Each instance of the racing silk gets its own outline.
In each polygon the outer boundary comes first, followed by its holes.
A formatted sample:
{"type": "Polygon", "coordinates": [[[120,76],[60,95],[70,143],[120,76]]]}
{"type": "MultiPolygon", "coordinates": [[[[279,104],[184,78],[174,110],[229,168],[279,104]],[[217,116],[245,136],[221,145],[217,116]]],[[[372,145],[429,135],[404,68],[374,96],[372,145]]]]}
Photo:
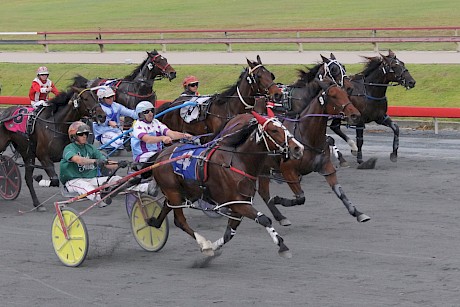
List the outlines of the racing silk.
{"type": "Polygon", "coordinates": [[[114,132],[118,134],[121,133],[119,128],[114,128],[109,125],[109,121],[115,121],[119,126],[120,122],[120,116],[125,116],[137,119],[138,117],[134,110],[132,110],[116,102],[114,102],[110,105],[103,103],[99,103],[106,114],[106,120],[103,124],[99,124],[93,121],[93,132],[96,139],[100,140],[101,135],[105,133],[110,131],[114,132]]]}
{"type": "Polygon", "coordinates": [[[29,93],[29,97],[32,103],[40,101],[48,101],[49,99],[49,89],[51,89],[51,91],[54,95],[58,95],[59,93],[53,82],[49,79],[47,79],[45,83],[41,83],[43,82],[37,77],[32,81],[31,89],[30,87],[29,93]]]}
{"type": "Polygon", "coordinates": [[[137,162],[139,162],[140,155],[144,153],[151,152],[155,153],[162,150],[164,144],[161,142],[149,144],[141,140],[144,135],[159,136],[164,136],[170,130],[167,126],[156,119],[152,119],[154,120],[150,123],[140,120],[136,121],[133,127],[133,136],[131,139],[131,146],[133,155],[133,159],[137,162]]]}

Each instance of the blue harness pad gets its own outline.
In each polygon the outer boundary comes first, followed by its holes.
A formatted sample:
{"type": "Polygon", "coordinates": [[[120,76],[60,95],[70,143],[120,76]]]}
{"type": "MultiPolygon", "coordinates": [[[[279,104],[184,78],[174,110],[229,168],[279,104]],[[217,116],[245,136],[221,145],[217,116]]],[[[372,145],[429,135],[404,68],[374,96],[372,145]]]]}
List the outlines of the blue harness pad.
{"type": "MultiPolygon", "coordinates": [[[[193,157],[183,159],[172,162],[173,171],[178,175],[182,176],[184,179],[188,179],[197,180],[197,165],[198,159],[193,157]]],[[[198,156],[208,148],[191,144],[185,144],[175,148],[170,158],[175,158],[186,154],[189,155],[198,156]]]]}

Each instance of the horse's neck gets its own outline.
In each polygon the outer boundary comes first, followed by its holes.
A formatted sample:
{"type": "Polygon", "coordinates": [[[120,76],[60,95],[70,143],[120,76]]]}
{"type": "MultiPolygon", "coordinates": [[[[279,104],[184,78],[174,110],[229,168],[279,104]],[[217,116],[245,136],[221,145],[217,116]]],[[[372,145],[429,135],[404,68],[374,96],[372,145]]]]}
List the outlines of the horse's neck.
{"type": "Polygon", "coordinates": [[[373,72],[366,76],[364,76],[364,85],[366,93],[366,95],[377,98],[382,98],[386,96],[387,86],[389,82],[379,66],[378,69],[374,70],[373,72]]]}
{"type": "Polygon", "coordinates": [[[254,139],[256,135],[251,134],[245,142],[237,147],[235,151],[239,154],[233,156],[231,160],[238,159],[238,164],[243,164],[245,169],[243,170],[251,175],[255,176],[259,175],[262,170],[262,167],[267,156],[268,156],[264,141],[262,140],[257,144],[254,139]]]}
{"type": "Polygon", "coordinates": [[[75,121],[79,120],[83,117],[82,116],[79,111],[79,110],[74,109],[72,104],[68,104],[63,107],[59,108],[57,112],[48,119],[53,120],[56,126],[56,130],[57,130],[67,135],[67,130],[70,124],[75,121]]]}
{"type": "Polygon", "coordinates": [[[312,101],[307,107],[300,115],[299,121],[294,130],[295,131],[291,131],[296,139],[300,140],[304,144],[305,144],[314,148],[322,148],[326,139],[325,136],[326,135],[327,121],[328,117],[324,113],[323,108],[316,101],[312,101]]]}

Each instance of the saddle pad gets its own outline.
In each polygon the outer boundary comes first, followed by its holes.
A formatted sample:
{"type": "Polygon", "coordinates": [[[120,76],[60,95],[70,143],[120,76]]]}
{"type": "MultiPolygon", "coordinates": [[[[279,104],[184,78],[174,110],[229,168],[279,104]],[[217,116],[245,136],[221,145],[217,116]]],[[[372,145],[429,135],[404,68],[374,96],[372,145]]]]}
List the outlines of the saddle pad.
{"type": "Polygon", "coordinates": [[[10,131],[15,132],[27,133],[27,123],[29,118],[29,114],[33,113],[33,107],[30,107],[22,106],[17,108],[13,111],[13,112],[10,117],[13,117],[9,120],[4,122],[5,127],[10,131]]]}
{"type": "Polygon", "coordinates": [[[173,170],[175,174],[182,176],[184,179],[188,179],[197,180],[197,167],[198,161],[202,160],[195,158],[208,148],[191,144],[184,144],[184,145],[176,147],[170,157],[172,159],[180,156],[185,154],[195,156],[184,159],[178,160],[172,163],[173,170]]]}

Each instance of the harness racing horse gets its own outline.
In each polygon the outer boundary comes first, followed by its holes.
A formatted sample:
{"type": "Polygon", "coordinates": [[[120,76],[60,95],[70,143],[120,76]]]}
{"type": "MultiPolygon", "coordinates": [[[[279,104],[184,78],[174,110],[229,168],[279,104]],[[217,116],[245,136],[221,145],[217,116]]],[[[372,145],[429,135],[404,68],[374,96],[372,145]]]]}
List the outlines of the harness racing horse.
{"type": "MultiPolygon", "coordinates": [[[[285,180],[295,195],[295,199],[287,199],[276,196],[270,199],[269,184],[269,177],[259,175],[259,194],[266,203],[275,218],[281,225],[286,226],[291,224],[276,207],[276,203],[286,207],[305,204],[305,196],[300,184],[301,177],[312,172],[317,172],[325,177],[327,182],[337,196],[342,202],[352,216],[356,217],[359,222],[367,222],[370,218],[362,213],[349,201],[337,179],[336,170],[330,158],[330,152],[326,134],[327,122],[329,117],[346,117],[349,123],[353,124],[360,120],[360,113],[351,103],[346,92],[330,79],[326,78],[322,82],[316,79],[306,84],[305,88],[314,93],[318,93],[306,106],[302,112],[295,118],[285,118],[283,123],[294,136],[298,140],[305,146],[304,154],[300,160],[286,160],[276,157],[266,160],[265,173],[270,169],[281,172],[285,180]]],[[[311,97],[307,93],[305,97],[311,97]]]]}
{"type": "Polygon", "coordinates": [[[276,151],[289,159],[300,159],[303,153],[303,147],[276,118],[266,119],[255,112],[251,114],[240,114],[230,120],[224,128],[232,127],[234,132],[223,136],[226,145],[220,145],[218,141],[214,146],[181,145],[177,143],[163,150],[154,163],[166,163],[175,156],[187,155],[175,164],[163,164],[153,170],[153,176],[166,198],[162,210],[157,218],[153,217],[148,220],[149,225],[159,228],[169,211],[174,210],[174,224],[196,240],[205,255],[210,256],[233,238],[243,216],[251,219],[262,225],[270,235],[274,243],[278,245],[280,256],[290,258],[291,254],[282,237],[277,233],[268,217],[255,209],[252,205],[255,192],[255,184],[263,162],[267,157],[268,152],[276,151]],[[182,208],[191,207],[192,203],[201,198],[220,207],[229,207],[227,227],[223,236],[213,243],[192,229],[187,223],[182,208]],[[192,169],[191,175],[187,175],[190,165],[192,169]]]}
{"type": "Polygon", "coordinates": [[[353,104],[361,113],[361,122],[356,125],[356,144],[345,134],[340,129],[341,119],[334,119],[329,127],[352,147],[352,153],[357,155],[357,162],[361,164],[363,160],[362,154],[363,138],[365,123],[375,122],[378,124],[391,128],[394,134],[393,145],[393,150],[389,157],[392,162],[397,162],[397,153],[399,146],[399,127],[387,114],[388,105],[386,93],[388,87],[400,85],[409,90],[415,86],[416,82],[406,68],[404,62],[398,59],[390,49],[387,56],[380,54],[380,57],[365,57],[368,61],[363,71],[350,77],[350,82],[344,84],[347,91],[353,104]]]}
{"type": "MultiPolygon", "coordinates": [[[[45,207],[41,206],[33,186],[33,174],[34,168],[38,167],[44,169],[49,177],[51,182],[50,186],[59,186],[59,180],[54,168],[54,162],[59,162],[62,157],[62,153],[65,146],[70,143],[68,135],[68,129],[71,123],[86,116],[99,123],[105,122],[105,114],[98,102],[94,94],[88,89],[72,86],[67,92],[63,92],[48,102],[52,106],[43,108],[38,114],[30,113],[28,108],[14,106],[7,109],[1,114],[0,123],[0,153],[6,149],[10,142],[17,152],[21,155],[25,165],[25,180],[30,192],[33,202],[34,207],[38,207],[39,211],[44,211],[45,207]],[[13,126],[12,122],[18,123],[27,118],[26,114],[30,117],[35,117],[32,131],[16,132],[9,131],[6,126],[13,126]],[[42,167],[34,165],[36,158],[40,161],[42,167]]],[[[79,77],[77,77],[74,84],[76,84],[79,77]]]]}
{"type": "Polygon", "coordinates": [[[155,106],[156,95],[153,89],[154,81],[166,78],[170,81],[176,78],[176,72],[173,67],[169,64],[166,58],[161,55],[155,50],[151,52],[147,52],[147,58],[128,75],[121,79],[106,79],[98,78],[92,81],[89,87],[94,87],[104,84],[112,87],[116,94],[115,101],[131,109],[135,109],[138,102],[145,100],[150,101],[155,106]]]}
{"type": "Polygon", "coordinates": [[[257,56],[257,61],[253,61],[247,60],[248,67],[241,73],[236,83],[222,93],[210,96],[208,100],[201,105],[197,105],[200,115],[195,119],[187,123],[181,116],[179,107],[185,102],[192,98],[183,96],[170,103],[165,103],[156,110],[157,115],[168,109],[176,109],[158,117],[159,120],[173,130],[189,133],[193,135],[209,135],[202,138],[202,141],[209,141],[214,133],[220,131],[226,122],[238,114],[246,113],[252,109],[260,113],[265,112],[265,99],[261,98],[268,96],[276,101],[281,97],[281,91],[274,82],[275,77],[271,72],[264,67],[259,56],[257,56]]]}

